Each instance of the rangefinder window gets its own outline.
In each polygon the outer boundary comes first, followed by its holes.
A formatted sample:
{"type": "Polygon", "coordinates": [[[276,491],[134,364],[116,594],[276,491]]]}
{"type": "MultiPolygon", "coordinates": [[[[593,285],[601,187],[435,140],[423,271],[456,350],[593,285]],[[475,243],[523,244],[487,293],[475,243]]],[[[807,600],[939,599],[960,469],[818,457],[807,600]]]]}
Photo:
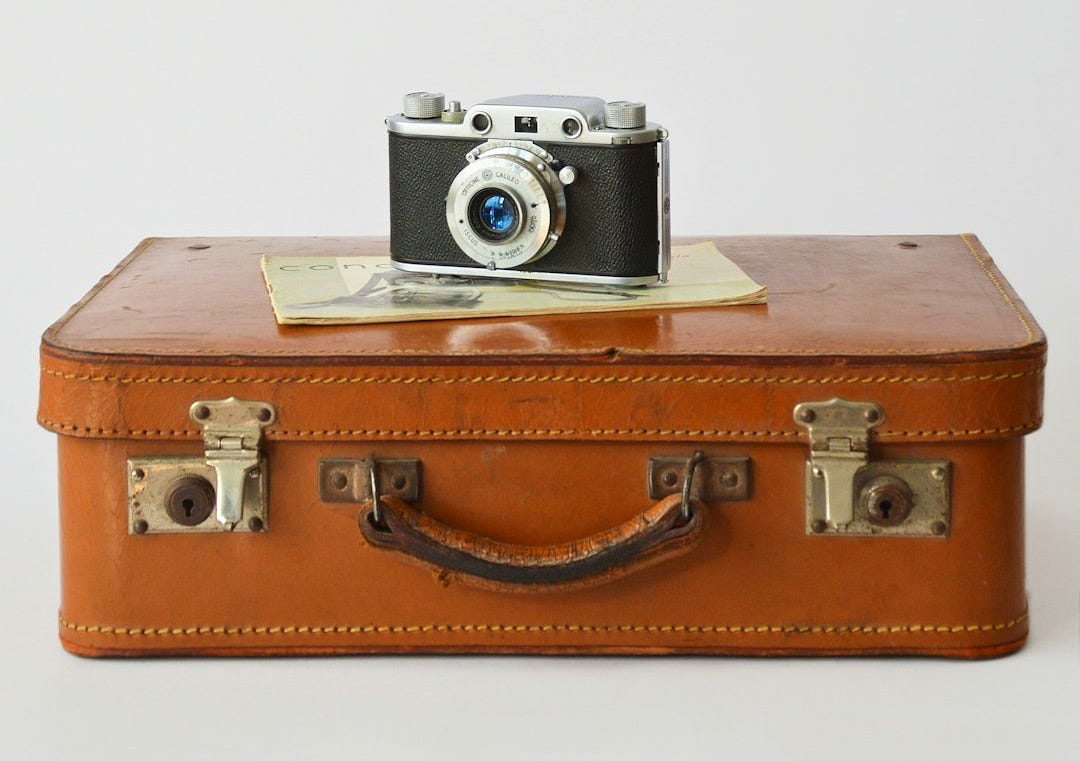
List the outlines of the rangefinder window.
{"type": "Polygon", "coordinates": [[[515,116],[515,131],[521,133],[536,133],[538,130],[538,126],[536,117],[530,116],[515,116]]]}

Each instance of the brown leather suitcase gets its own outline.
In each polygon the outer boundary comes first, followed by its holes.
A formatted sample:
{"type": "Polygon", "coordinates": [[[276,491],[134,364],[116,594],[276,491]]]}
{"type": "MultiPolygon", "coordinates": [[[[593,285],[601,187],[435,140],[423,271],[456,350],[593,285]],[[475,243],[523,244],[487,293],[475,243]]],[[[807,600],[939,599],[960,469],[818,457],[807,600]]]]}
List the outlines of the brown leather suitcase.
{"type": "Polygon", "coordinates": [[[278,327],[258,268],[261,253],[361,255],[386,252],[383,239],[152,239],[144,242],[44,335],[39,423],[58,434],[62,563],[61,641],[82,655],[223,655],[388,652],[911,654],[988,658],[1018,649],[1025,640],[1023,436],[1040,426],[1046,343],[1037,324],[973,235],[956,236],[714,238],[719,248],[770,289],[768,305],[333,327],[278,327]]]}

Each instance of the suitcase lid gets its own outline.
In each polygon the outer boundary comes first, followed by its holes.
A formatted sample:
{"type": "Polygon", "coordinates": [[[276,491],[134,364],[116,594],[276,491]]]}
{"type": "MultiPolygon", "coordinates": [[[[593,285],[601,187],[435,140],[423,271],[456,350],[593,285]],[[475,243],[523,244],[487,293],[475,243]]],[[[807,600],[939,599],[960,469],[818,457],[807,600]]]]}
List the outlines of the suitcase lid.
{"type": "Polygon", "coordinates": [[[1041,329],[973,235],[941,236],[714,237],[717,247],[769,290],[768,305],[344,326],[279,326],[274,318],[258,264],[263,253],[349,256],[387,253],[385,238],[186,238],[146,240],[43,336],[40,423],[66,435],[129,438],[199,438],[187,411],[193,400],[231,396],[271,401],[282,413],[266,433],[268,438],[391,438],[422,434],[441,437],[613,438],[632,437],[791,441],[805,432],[791,418],[794,403],[838,397],[883,403],[888,420],[876,433],[881,440],[978,438],[1024,434],[1040,425],[1045,340],[1041,329]]]}

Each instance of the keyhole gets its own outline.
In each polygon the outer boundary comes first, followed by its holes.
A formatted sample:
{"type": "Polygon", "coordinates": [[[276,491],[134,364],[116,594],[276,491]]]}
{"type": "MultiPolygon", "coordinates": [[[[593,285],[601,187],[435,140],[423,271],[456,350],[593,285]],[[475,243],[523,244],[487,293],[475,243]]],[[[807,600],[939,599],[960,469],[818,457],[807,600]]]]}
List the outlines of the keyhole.
{"type": "Polygon", "coordinates": [[[214,488],[207,480],[198,476],[186,475],[175,480],[170,486],[165,496],[165,507],[169,517],[178,524],[188,526],[198,525],[208,518],[213,510],[215,502],[214,488]]]}
{"type": "Polygon", "coordinates": [[[901,524],[908,518],[913,502],[913,498],[910,487],[903,480],[890,476],[881,476],[864,486],[860,494],[860,505],[867,515],[871,523],[880,526],[895,526],[901,524]]]}

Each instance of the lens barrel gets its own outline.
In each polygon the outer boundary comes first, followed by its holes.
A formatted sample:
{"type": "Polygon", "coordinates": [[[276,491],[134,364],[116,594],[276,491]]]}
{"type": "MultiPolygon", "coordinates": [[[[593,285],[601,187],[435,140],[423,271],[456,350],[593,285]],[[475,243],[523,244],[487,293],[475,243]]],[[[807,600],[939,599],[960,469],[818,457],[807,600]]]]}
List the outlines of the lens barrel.
{"type": "Polygon", "coordinates": [[[562,182],[551,165],[552,156],[539,147],[525,143],[507,144],[502,142],[490,141],[474,149],[467,157],[467,164],[455,178],[447,193],[446,218],[451,234],[464,253],[478,263],[490,269],[514,268],[535,261],[552,249],[561,234],[565,223],[566,205],[562,182]]]}

